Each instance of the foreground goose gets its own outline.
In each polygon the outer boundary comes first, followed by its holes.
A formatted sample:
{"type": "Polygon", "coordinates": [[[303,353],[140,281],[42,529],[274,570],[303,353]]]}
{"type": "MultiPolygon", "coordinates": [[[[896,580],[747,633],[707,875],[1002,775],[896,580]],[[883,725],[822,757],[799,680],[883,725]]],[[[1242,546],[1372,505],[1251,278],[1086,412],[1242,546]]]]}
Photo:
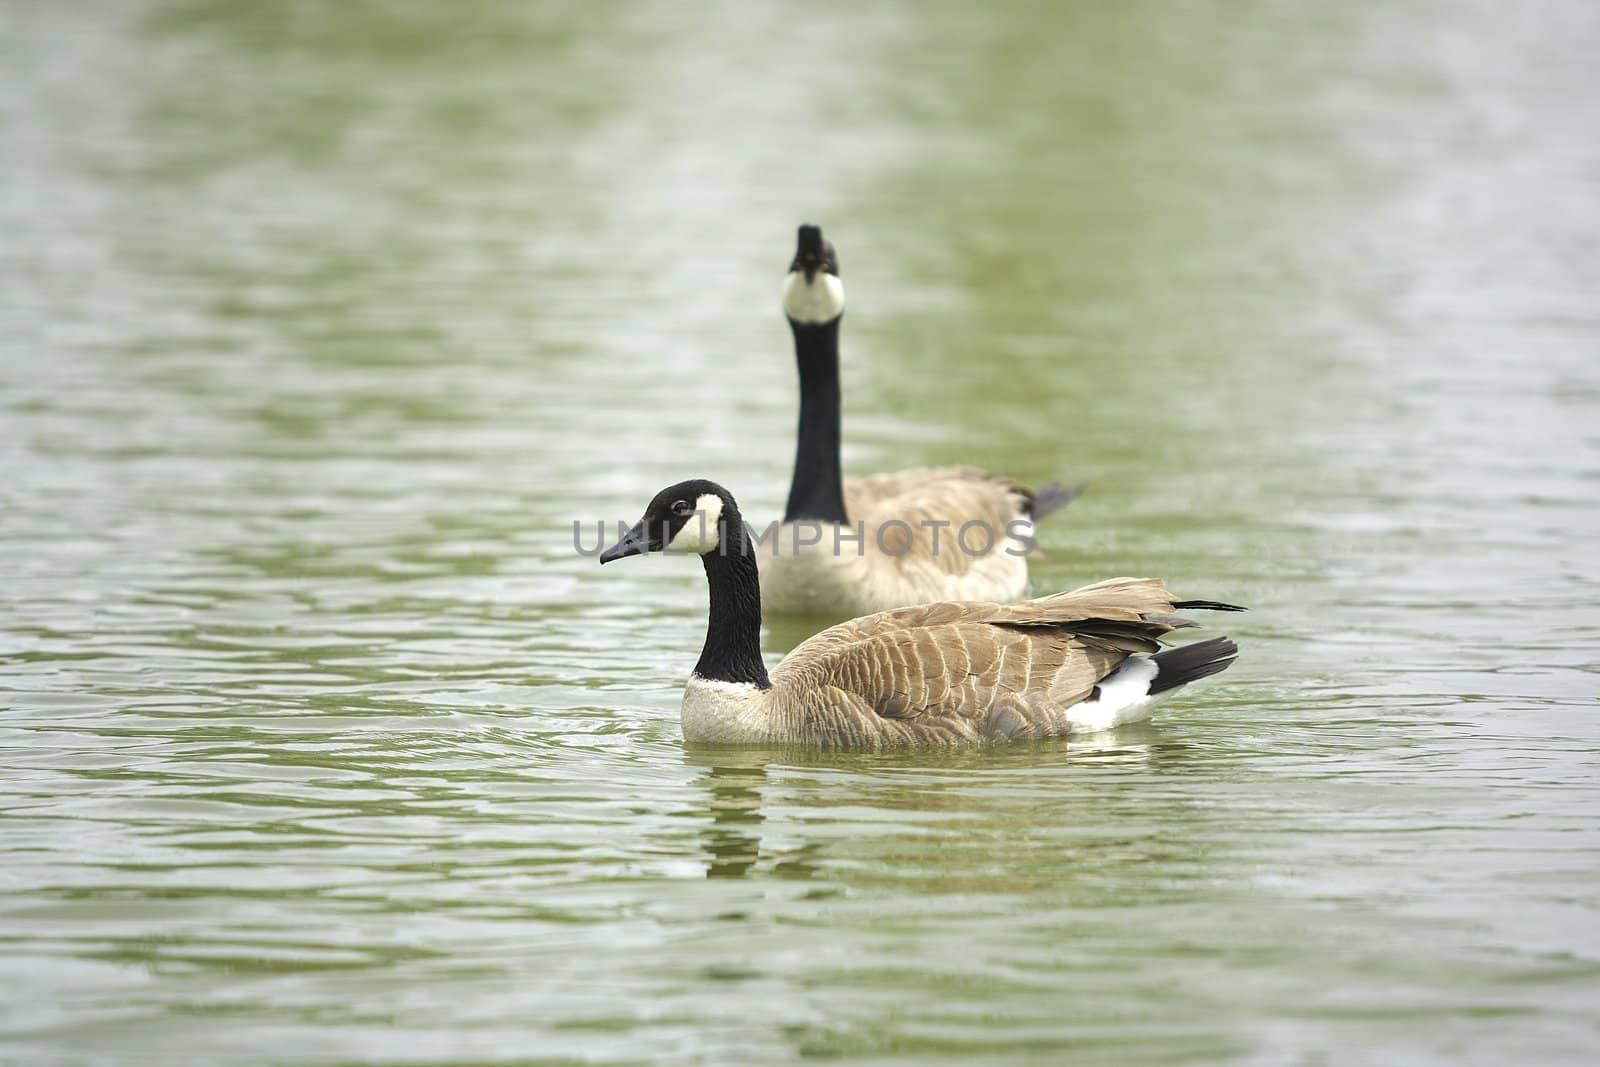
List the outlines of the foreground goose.
{"type": "Polygon", "coordinates": [[[835,251],[814,224],[799,227],[798,248],[787,277],[783,305],[793,333],[801,388],[801,403],[795,465],[783,523],[775,538],[761,540],[763,591],[770,609],[782,612],[854,615],[943,600],[1012,601],[1027,591],[1027,560],[1034,523],[1071,500],[1078,492],[1053,484],[1037,494],[1014,480],[972,467],[917,469],[843,480],[840,465],[839,334],[845,299],[835,251]]]}
{"type": "Polygon", "coordinates": [[[1103,730],[1147,717],[1157,700],[1187,683],[1226,670],[1237,654],[1237,646],[1225,636],[1160,652],[1160,636],[1193,623],[1171,614],[1178,609],[1242,610],[1209,601],[1178,601],[1155,579],[1120,578],[1010,606],[991,603],[937,603],[869,615],[829,628],[796,647],[769,676],[760,653],[761,599],[754,546],[732,495],[714,482],[693,479],[658,492],[637,524],[599,557],[601,563],[647,552],[668,550],[700,553],[710,590],[709,620],[703,650],[685,689],[681,713],[685,740],[693,742],[795,744],[869,749],[914,745],[956,745],[1103,730]]]}

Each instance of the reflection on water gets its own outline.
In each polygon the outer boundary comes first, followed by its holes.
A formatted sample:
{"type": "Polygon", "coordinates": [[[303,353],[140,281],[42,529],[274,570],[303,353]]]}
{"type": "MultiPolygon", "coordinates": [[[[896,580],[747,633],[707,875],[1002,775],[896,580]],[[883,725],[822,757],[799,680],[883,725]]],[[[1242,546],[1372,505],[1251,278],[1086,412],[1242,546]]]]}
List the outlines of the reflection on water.
{"type": "MultiPolygon", "coordinates": [[[[765,794],[771,790],[770,768],[777,767],[792,787],[795,774],[851,772],[854,795],[888,818],[871,836],[870,853],[896,856],[895,880],[917,877],[922,891],[949,891],[943,866],[948,860],[949,837],[960,840],[975,820],[1010,821],[1015,814],[1002,810],[1020,799],[1013,789],[1003,789],[997,808],[990,812],[974,800],[975,792],[997,782],[989,773],[1000,773],[999,784],[1010,786],[1017,772],[1058,769],[1074,760],[1121,763],[1149,763],[1154,728],[1144,724],[1111,734],[1068,740],[1060,739],[985,749],[919,754],[915,773],[908,776],[903,756],[690,745],[685,752],[685,764],[705,768],[697,783],[704,791],[704,805],[682,813],[708,819],[704,834],[708,877],[746,877],[765,860],[763,871],[779,879],[807,879],[854,849],[848,842],[804,839],[791,848],[763,841],[765,794]]],[[[809,793],[786,792],[783,805],[788,815],[811,804],[829,805],[835,797],[820,801],[809,793]]],[[[1077,822],[1070,794],[1052,793],[1051,800],[1066,823],[1077,822]]],[[[998,881],[984,888],[1004,891],[1008,883],[998,881]]],[[[832,821],[825,812],[805,821],[832,821]]],[[[1084,812],[1084,822],[1097,821],[1097,813],[1084,812]]],[[[1013,869],[1034,868],[1036,864],[1024,863],[1013,869]]]]}
{"type": "MultiPolygon", "coordinates": [[[[12,7],[0,42],[0,591],[1,1059],[45,1063],[172,1057],[218,1063],[433,1062],[779,1062],[814,1054],[897,1062],[1570,1061],[1590,1059],[1600,944],[1593,906],[1600,764],[1594,739],[1600,471],[1594,62],[1600,31],[1590,5],[1070,5],[1018,17],[970,5],[780,8],[159,2],[12,7]],[[1103,737],[957,753],[853,755],[685,748],[677,730],[679,687],[703,635],[704,583],[692,561],[647,559],[623,573],[572,554],[572,521],[631,521],[656,487],[699,474],[728,483],[758,523],[777,514],[787,485],[797,393],[777,292],[797,221],[820,221],[839,244],[852,304],[843,339],[848,470],[963,462],[1092,488],[1043,530],[1042,591],[1123,573],[1161,575],[1185,595],[1241,601],[1239,666],[1141,728],[1103,737]]],[[[829,620],[771,620],[764,641],[774,660],[829,620]]]]}
{"type": "Polygon", "coordinates": [[[737,878],[745,876],[759,862],[761,845],[760,832],[764,819],[761,810],[761,787],[767,781],[764,765],[747,766],[715,766],[707,768],[700,782],[706,789],[711,821],[705,832],[705,846],[712,859],[705,870],[707,878],[737,878]]]}

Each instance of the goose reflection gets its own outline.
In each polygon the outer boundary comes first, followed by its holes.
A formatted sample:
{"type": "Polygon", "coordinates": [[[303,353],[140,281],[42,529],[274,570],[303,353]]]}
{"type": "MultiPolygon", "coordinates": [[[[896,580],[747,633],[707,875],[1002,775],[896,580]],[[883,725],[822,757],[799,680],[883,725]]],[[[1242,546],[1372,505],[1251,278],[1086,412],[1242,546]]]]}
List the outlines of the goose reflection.
{"type": "MultiPolygon", "coordinates": [[[[860,825],[876,856],[920,857],[928,861],[922,875],[936,883],[960,873],[944,869],[953,842],[941,833],[928,834],[945,815],[964,825],[973,819],[1015,827],[1037,819],[1036,797],[1016,772],[1077,767],[1083,772],[1115,765],[1156,770],[1157,728],[1148,726],[994,750],[983,749],[906,753],[825,753],[791,749],[689,748],[683,752],[685,764],[702,768],[697,783],[705,789],[704,803],[684,813],[704,819],[701,834],[706,878],[770,877],[809,881],[823,877],[830,860],[843,860],[849,868],[861,842],[830,837],[787,843],[785,829],[773,834],[769,818],[776,811],[779,828],[795,829],[794,814],[844,805],[877,809],[881,818],[860,825]],[[773,768],[788,772],[779,797],[773,797],[773,768]],[[838,772],[850,780],[848,799],[839,796],[838,772]]],[[[1100,788],[1072,788],[1069,779],[1057,779],[1050,822],[1104,827],[1100,788]]],[[[1093,851],[1093,843],[1080,841],[1081,857],[1093,851]]],[[[853,873],[858,880],[869,871],[863,867],[853,873]]]]}
{"type": "Polygon", "coordinates": [[[706,878],[737,878],[746,876],[760,859],[760,830],[765,818],[761,811],[761,787],[767,780],[765,765],[749,766],[709,766],[700,779],[708,794],[708,808],[711,818],[704,832],[705,851],[711,856],[706,869],[706,878]]]}
{"type": "MultiPolygon", "coordinates": [[[[685,752],[685,762],[705,768],[698,781],[707,791],[705,810],[710,817],[703,830],[704,850],[709,857],[706,878],[743,878],[756,871],[762,856],[762,830],[765,823],[763,790],[769,783],[768,766],[776,756],[764,750],[736,750],[685,752]]],[[[790,850],[767,850],[771,862],[767,873],[778,878],[803,880],[813,878],[818,870],[812,858],[817,846],[807,843],[790,850]]]]}

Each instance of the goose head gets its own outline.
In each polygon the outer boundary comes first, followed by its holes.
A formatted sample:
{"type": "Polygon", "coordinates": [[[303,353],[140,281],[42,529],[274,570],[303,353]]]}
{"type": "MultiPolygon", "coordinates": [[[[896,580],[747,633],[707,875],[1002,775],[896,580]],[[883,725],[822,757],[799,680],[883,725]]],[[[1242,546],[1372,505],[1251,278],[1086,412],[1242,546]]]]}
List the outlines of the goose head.
{"type": "Polygon", "coordinates": [[[704,555],[717,549],[722,543],[737,544],[731,531],[741,532],[739,513],[731,494],[719,484],[703,479],[695,479],[678,483],[661,490],[650,502],[640,520],[614,545],[599,556],[600,564],[631,556],[661,551],[690,552],[704,555]]]}
{"type": "Polygon", "coordinates": [[[823,325],[838,319],[844,311],[844,290],[839,275],[837,258],[832,244],[824,239],[820,227],[810,224],[799,226],[796,253],[786,278],[783,299],[784,310],[792,325],[798,327],[823,325]]]}

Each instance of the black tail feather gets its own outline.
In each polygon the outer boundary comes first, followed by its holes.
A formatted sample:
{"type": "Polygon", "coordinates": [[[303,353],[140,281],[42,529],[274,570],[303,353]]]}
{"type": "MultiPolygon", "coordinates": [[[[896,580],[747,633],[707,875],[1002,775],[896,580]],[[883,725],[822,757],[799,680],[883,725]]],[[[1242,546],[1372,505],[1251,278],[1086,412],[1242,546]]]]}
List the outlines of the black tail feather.
{"type": "Polygon", "coordinates": [[[1243,607],[1220,602],[1205,600],[1174,601],[1174,608],[1181,610],[1208,610],[1238,612],[1248,610],[1243,607]]]}
{"type": "Polygon", "coordinates": [[[1054,480],[1035,493],[1029,516],[1036,523],[1065,506],[1078,497],[1087,487],[1086,483],[1071,487],[1066,487],[1058,480],[1054,480]]]}
{"type": "Polygon", "coordinates": [[[1158,673],[1151,683],[1149,693],[1154,695],[1221,672],[1231,666],[1238,653],[1238,646],[1228,637],[1219,637],[1170,649],[1152,657],[1158,668],[1158,673]]]}

